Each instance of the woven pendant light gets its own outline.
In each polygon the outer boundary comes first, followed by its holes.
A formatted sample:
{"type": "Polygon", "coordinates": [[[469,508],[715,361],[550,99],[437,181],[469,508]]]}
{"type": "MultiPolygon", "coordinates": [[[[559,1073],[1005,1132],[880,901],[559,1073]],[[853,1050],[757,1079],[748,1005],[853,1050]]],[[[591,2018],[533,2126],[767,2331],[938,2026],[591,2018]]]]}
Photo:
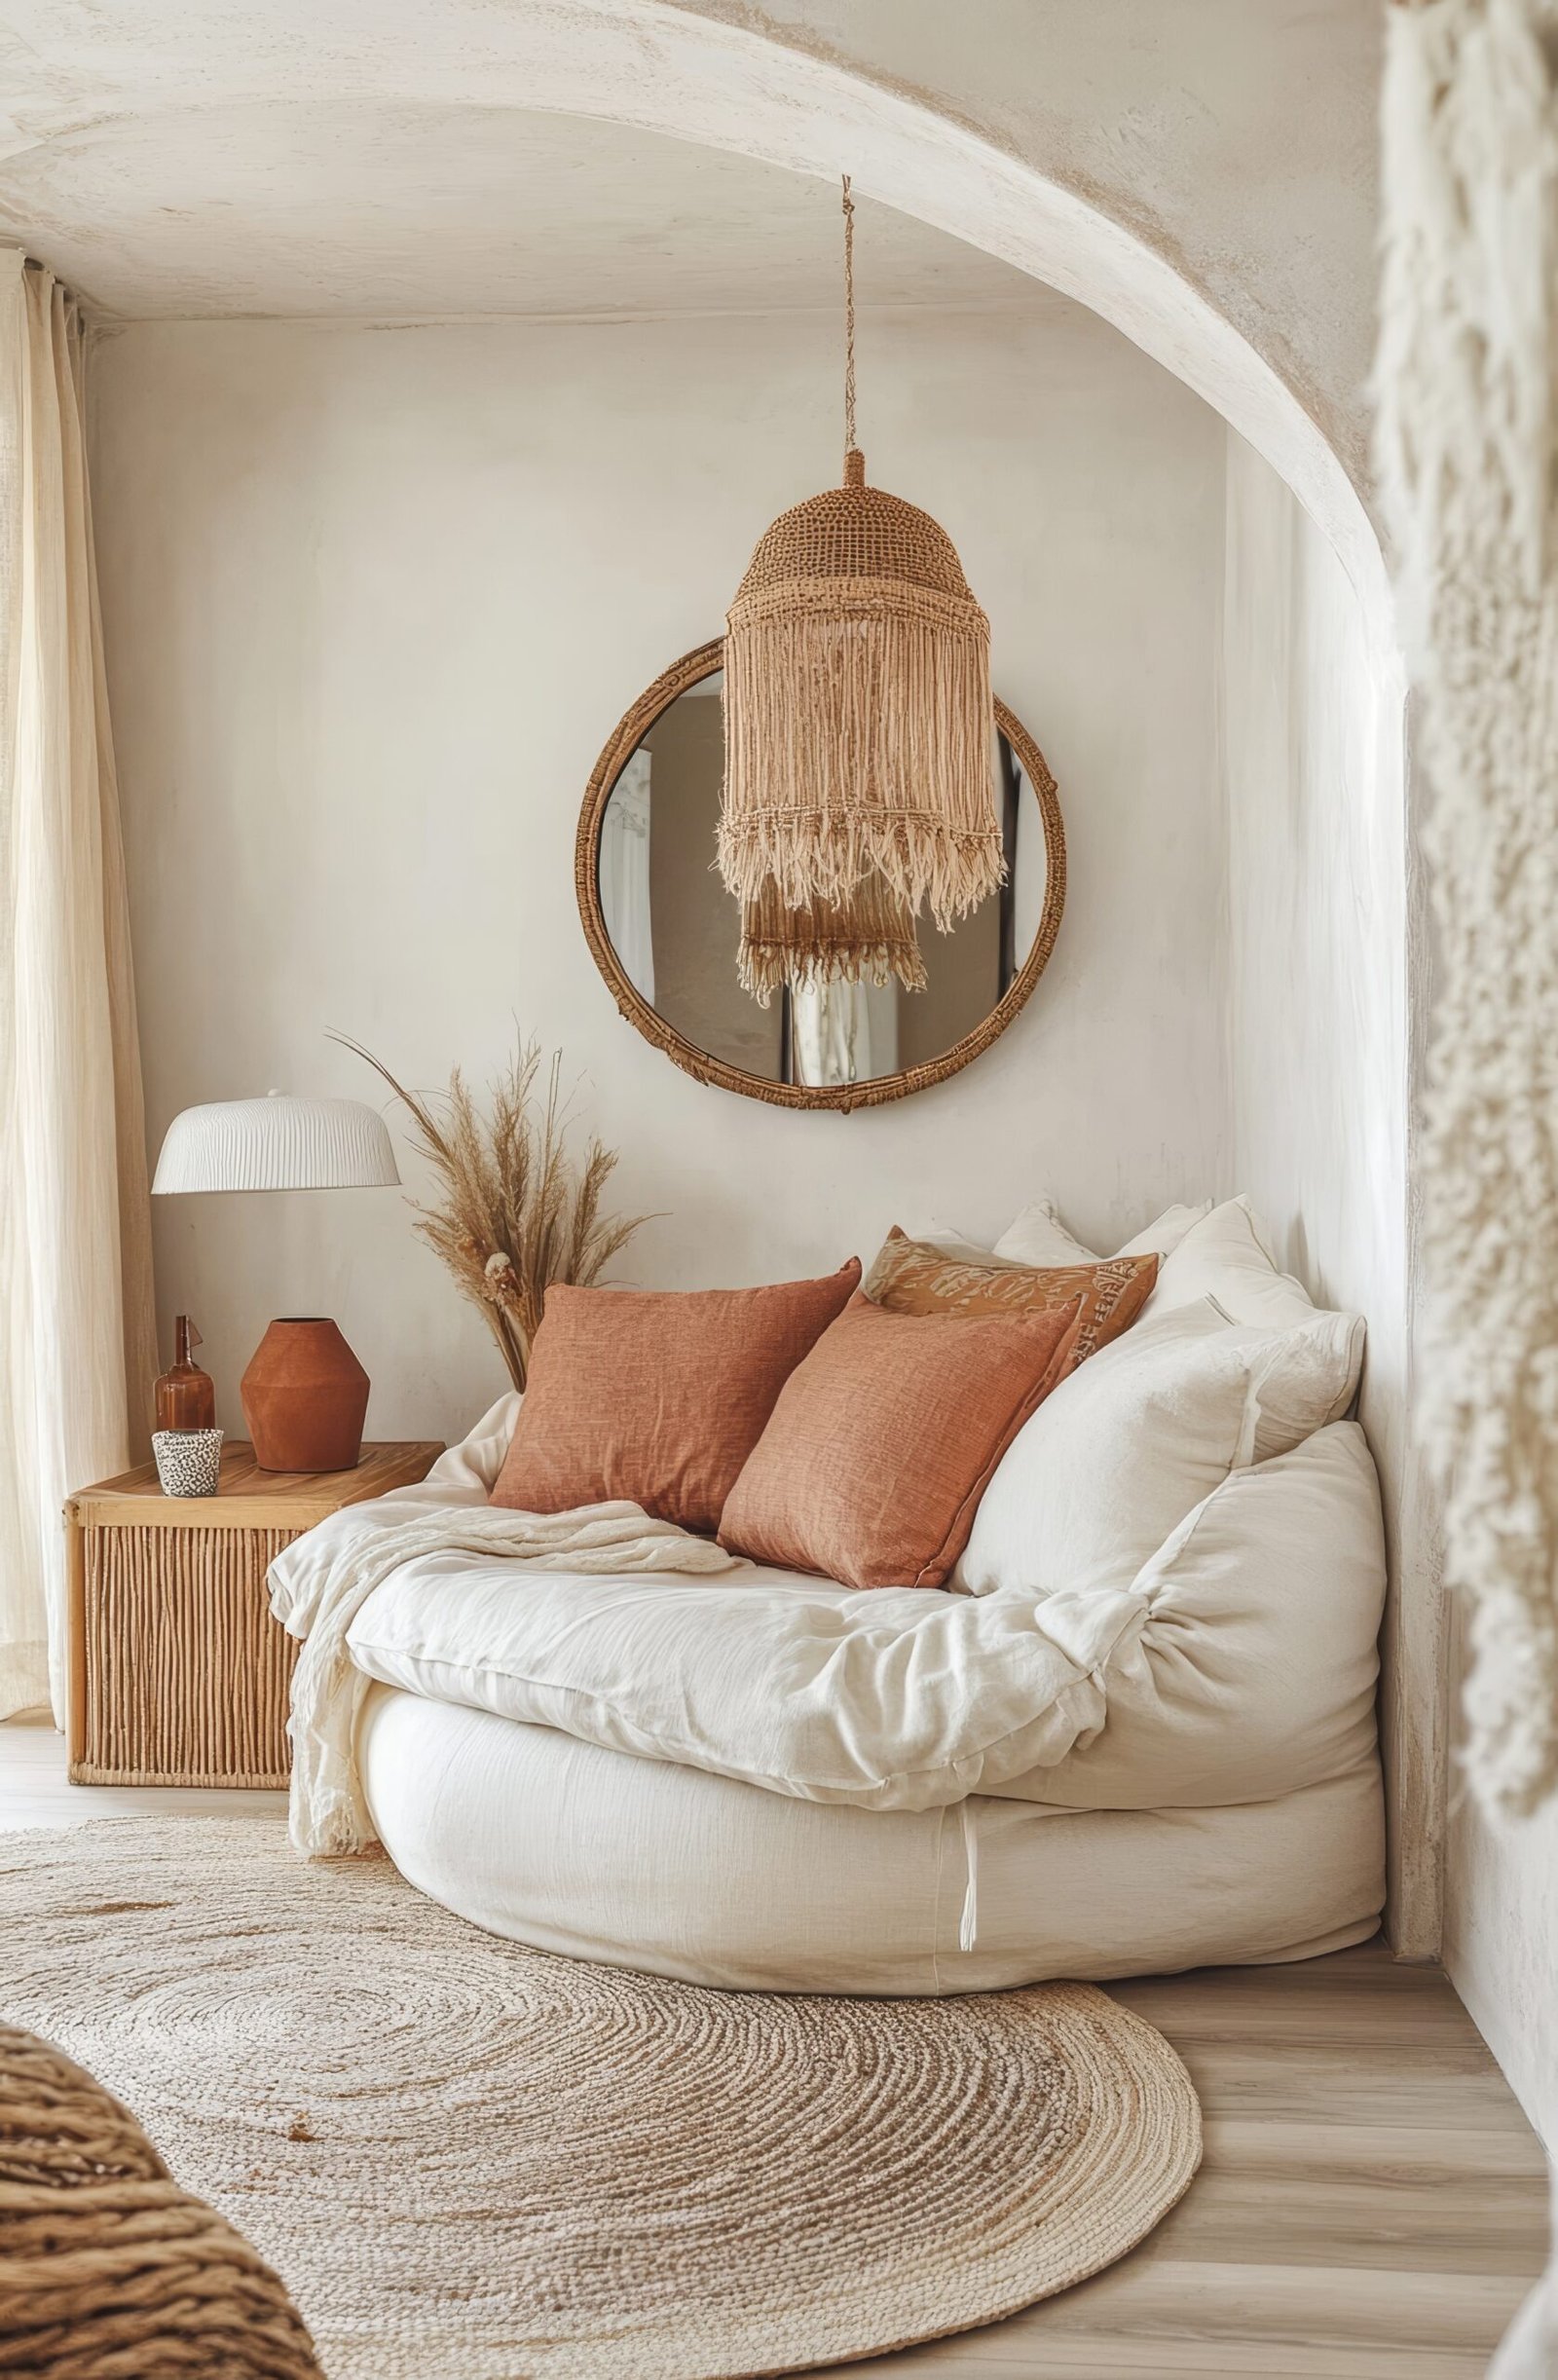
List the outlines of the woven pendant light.
{"type": "Polygon", "coordinates": [[[787,907],[842,901],[872,867],[913,912],[925,905],[944,931],[996,889],[1004,874],[994,789],[987,618],[972,595],[950,539],[925,511],[866,483],[864,459],[855,444],[853,207],[844,178],[846,349],[844,483],[782,514],[760,540],[727,616],[724,654],[725,776],[717,854],[725,883],[744,902],[757,901],[770,877],[787,907]]]}
{"type": "Polygon", "coordinates": [[[926,988],[926,970],[909,905],[872,868],[838,904],[822,899],[794,909],[786,905],[770,876],[756,899],[743,905],[738,973],[741,985],[766,1009],[774,989],[786,984],[793,988],[834,982],[869,982],[883,989],[894,980],[911,992],[926,988]]]}

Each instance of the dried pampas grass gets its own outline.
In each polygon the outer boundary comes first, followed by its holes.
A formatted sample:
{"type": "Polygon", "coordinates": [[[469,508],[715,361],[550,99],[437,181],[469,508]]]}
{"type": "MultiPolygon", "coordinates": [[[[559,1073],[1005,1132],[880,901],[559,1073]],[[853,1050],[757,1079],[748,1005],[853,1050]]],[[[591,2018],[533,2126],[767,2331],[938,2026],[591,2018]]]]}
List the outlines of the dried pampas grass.
{"type": "Polygon", "coordinates": [[[410,1114],[416,1127],[415,1144],[430,1166],[442,1193],[437,1204],[418,1207],[418,1230],[449,1269],[462,1292],[481,1308],[517,1389],[525,1388],[530,1351],[551,1283],[592,1285],[648,1217],[607,1217],[601,1200],[618,1157],[592,1134],[578,1162],[568,1148],[569,1117],[560,1091],[561,1055],[552,1056],[544,1097],[537,1095],[541,1054],[536,1042],[525,1043],[489,1090],[490,1113],[484,1115],[458,1066],[440,1099],[442,1122],[427,1099],[406,1089],[373,1054],[345,1036],[333,1037],[374,1068],[410,1114]]]}

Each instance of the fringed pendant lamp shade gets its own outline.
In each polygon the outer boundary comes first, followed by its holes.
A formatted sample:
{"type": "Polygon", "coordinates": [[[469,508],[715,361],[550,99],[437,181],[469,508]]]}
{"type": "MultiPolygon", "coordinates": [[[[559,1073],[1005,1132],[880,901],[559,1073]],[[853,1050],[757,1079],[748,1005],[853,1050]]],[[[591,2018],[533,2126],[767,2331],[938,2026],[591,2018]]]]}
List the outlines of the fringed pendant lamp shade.
{"type": "Polygon", "coordinates": [[[744,903],[738,972],[741,985],[766,1009],[774,989],[865,980],[882,988],[895,981],[910,991],[926,987],[926,970],[908,903],[890,890],[879,874],[871,869],[838,904],[821,900],[794,908],[787,906],[770,876],[755,901],[744,903]]]}
{"type": "Polygon", "coordinates": [[[723,881],[744,902],[758,901],[768,878],[791,909],[819,901],[842,904],[872,868],[911,912],[925,906],[943,930],[985,899],[1003,880],[1002,844],[994,794],[988,620],[971,593],[950,539],[925,511],[866,483],[864,458],[855,446],[851,203],[844,183],[847,354],[845,483],[783,513],[760,539],[727,616],[724,660],[725,778],[718,849],[723,881]]]}

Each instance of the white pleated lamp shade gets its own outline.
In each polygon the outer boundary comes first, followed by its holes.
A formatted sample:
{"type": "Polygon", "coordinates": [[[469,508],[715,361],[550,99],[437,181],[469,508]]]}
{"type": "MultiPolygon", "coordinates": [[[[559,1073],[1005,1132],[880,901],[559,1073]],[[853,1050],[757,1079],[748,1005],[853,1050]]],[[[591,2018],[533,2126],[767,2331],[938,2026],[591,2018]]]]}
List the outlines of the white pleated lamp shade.
{"type": "Polygon", "coordinates": [[[152,1187],[154,1194],[394,1186],[400,1179],[387,1127],[377,1111],[356,1100],[298,1098],[274,1092],[263,1097],[213,1103],[189,1108],[175,1117],[165,1137],[152,1187]]]}

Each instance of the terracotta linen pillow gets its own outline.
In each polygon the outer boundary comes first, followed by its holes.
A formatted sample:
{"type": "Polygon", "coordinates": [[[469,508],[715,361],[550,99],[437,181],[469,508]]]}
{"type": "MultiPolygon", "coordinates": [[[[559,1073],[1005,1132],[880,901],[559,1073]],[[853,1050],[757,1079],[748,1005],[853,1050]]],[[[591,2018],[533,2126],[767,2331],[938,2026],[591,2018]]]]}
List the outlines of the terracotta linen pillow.
{"type": "Polygon", "coordinates": [[[1161,1259],[1154,1253],[1037,1268],[995,1257],[976,1261],[909,1238],[895,1224],[863,1283],[865,1295],[893,1313],[927,1315],[1007,1314],[1067,1305],[1080,1295],[1083,1301],[1082,1325],[1067,1369],[1072,1369],[1127,1330],[1139,1315],[1156,1283],[1161,1259]]]}
{"type": "Polygon", "coordinates": [[[850,1587],[942,1586],[965,1545],[981,1495],[1009,1444],[1065,1370],[1084,1319],[1080,1297],[1065,1307],[993,1316],[893,1315],[859,1292],[786,1382],[762,1434],[729,1494],[720,1531],[721,1544],[758,1560],[823,1575],[850,1587]]]}
{"type": "Polygon", "coordinates": [[[857,1291],[862,1267],[854,1257],[834,1276],[742,1290],[661,1292],[554,1284],[548,1289],[512,1441],[492,1493],[492,1504],[545,1513],[619,1498],[639,1503],[649,1513],[707,1536],[715,1533],[729,1489],[759,1439],[788,1376],[857,1291]]]}

